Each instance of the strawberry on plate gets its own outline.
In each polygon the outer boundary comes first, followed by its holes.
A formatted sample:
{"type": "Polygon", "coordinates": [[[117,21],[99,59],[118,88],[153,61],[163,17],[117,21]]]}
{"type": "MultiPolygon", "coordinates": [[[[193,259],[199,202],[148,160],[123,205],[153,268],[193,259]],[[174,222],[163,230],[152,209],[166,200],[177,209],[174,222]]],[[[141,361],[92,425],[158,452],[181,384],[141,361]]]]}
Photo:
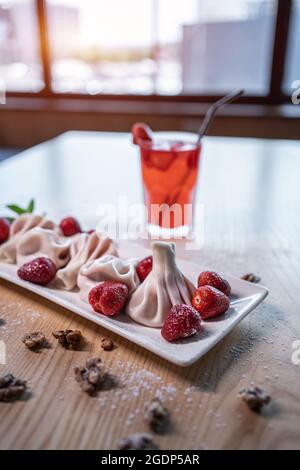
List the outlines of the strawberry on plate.
{"type": "Polygon", "coordinates": [[[179,304],[173,306],[167,316],[163,325],[161,332],[162,337],[169,342],[172,342],[181,339],[189,337],[196,334],[200,331],[201,327],[201,318],[198,312],[192,307],[184,304],[180,305],[179,304]]]}
{"type": "Polygon", "coordinates": [[[151,271],[152,269],[153,262],[153,258],[152,256],[148,256],[142,260],[137,264],[136,269],[138,275],[141,282],[143,282],[151,271]]]}
{"type": "Polygon", "coordinates": [[[61,230],[62,231],[64,236],[69,237],[82,232],[79,222],[73,217],[67,217],[63,219],[62,219],[59,225],[61,230]]]}
{"type": "Polygon", "coordinates": [[[207,319],[216,317],[224,313],[229,309],[230,303],[229,299],[224,293],[209,285],[205,285],[197,288],[193,295],[192,300],[192,305],[200,314],[202,319],[207,319]]]}
{"type": "Polygon", "coordinates": [[[0,244],[1,244],[8,240],[10,231],[10,225],[7,219],[2,217],[0,219],[0,244]]]}
{"type": "Polygon", "coordinates": [[[89,302],[91,306],[96,313],[100,313],[109,316],[114,316],[118,314],[123,308],[128,297],[128,292],[129,290],[127,286],[121,282],[115,281],[106,281],[97,285],[90,291],[89,296],[89,302]]]}
{"type": "Polygon", "coordinates": [[[55,265],[53,261],[46,257],[38,257],[26,263],[18,269],[17,273],[19,277],[23,280],[28,281],[32,283],[44,286],[50,283],[54,278],[56,274],[57,270],[55,265]]]}
{"type": "Polygon", "coordinates": [[[198,287],[209,285],[216,288],[217,289],[222,292],[227,296],[229,296],[231,292],[231,287],[228,281],[220,276],[218,273],[211,271],[205,271],[201,273],[200,274],[198,278],[198,287]]]}

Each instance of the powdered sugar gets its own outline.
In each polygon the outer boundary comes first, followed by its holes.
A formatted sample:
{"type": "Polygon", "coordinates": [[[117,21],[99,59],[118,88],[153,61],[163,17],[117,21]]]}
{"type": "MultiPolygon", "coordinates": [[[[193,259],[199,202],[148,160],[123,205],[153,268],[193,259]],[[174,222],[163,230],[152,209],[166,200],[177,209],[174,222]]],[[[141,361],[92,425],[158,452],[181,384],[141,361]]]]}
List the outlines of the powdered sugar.
{"type": "Polygon", "coordinates": [[[1,321],[0,328],[0,338],[8,338],[11,334],[16,332],[16,328],[24,326],[27,331],[27,326],[36,321],[40,317],[40,313],[35,310],[31,308],[24,308],[20,303],[16,302],[8,302],[6,303],[0,303],[0,317],[1,321]]]}

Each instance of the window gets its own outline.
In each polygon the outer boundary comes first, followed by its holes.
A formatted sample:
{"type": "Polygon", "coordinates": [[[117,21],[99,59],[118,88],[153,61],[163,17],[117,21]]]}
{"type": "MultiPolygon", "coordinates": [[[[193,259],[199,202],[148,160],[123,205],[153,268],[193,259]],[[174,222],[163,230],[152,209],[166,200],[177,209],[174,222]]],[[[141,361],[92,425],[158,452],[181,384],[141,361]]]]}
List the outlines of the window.
{"type": "Polygon", "coordinates": [[[8,91],[19,91],[37,92],[41,90],[44,85],[42,75],[42,70],[40,56],[38,33],[35,0],[0,0],[0,77],[4,82],[8,91]]]}
{"type": "Polygon", "coordinates": [[[121,96],[135,100],[144,99],[190,101],[210,101],[236,87],[244,87],[248,93],[243,102],[278,104],[289,101],[291,82],[300,78],[299,48],[300,42],[300,0],[83,0],[0,0],[0,79],[4,80],[11,95],[18,96],[22,92],[34,92],[34,96],[54,97],[106,97],[121,96]]]}
{"type": "Polygon", "coordinates": [[[287,57],[286,70],[284,82],[284,88],[287,94],[291,94],[292,84],[295,80],[300,80],[300,0],[294,0],[292,12],[292,17],[289,37],[288,46],[288,52],[287,57]]]}
{"type": "Polygon", "coordinates": [[[200,0],[108,0],[86,0],[82,2],[75,0],[47,0],[52,56],[52,74],[54,91],[61,92],[135,94],[219,94],[235,87],[244,87],[252,94],[267,94],[272,55],[276,7],[276,0],[200,0]]]}

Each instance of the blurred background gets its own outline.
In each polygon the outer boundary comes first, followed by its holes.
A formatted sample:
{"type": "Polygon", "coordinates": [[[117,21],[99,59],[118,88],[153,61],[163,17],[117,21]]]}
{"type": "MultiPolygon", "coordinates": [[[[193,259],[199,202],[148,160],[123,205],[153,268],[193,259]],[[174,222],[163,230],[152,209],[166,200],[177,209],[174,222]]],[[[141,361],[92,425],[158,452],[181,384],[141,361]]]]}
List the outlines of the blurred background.
{"type": "Polygon", "coordinates": [[[248,91],[239,103],[224,110],[212,127],[210,134],[264,137],[300,138],[300,107],[292,104],[293,81],[300,80],[300,0],[81,0],[0,0],[0,80],[6,91],[6,102],[0,105],[0,147],[25,147],[54,136],[69,129],[128,131],[134,121],[145,120],[156,129],[196,130],[209,103],[234,88],[241,87],[248,91]]]}

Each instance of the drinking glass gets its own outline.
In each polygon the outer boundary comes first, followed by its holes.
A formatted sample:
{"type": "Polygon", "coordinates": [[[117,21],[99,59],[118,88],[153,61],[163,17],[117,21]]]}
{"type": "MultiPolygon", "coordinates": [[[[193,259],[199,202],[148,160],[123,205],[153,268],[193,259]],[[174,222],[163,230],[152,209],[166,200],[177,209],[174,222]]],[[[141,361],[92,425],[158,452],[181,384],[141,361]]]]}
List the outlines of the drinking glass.
{"type": "Polygon", "coordinates": [[[156,133],[152,141],[143,140],[139,142],[143,183],[145,202],[147,210],[147,228],[151,235],[169,238],[187,236],[192,229],[193,217],[193,207],[200,159],[201,145],[197,143],[197,136],[192,134],[184,134],[183,138],[178,139],[178,133],[156,133]]]}

